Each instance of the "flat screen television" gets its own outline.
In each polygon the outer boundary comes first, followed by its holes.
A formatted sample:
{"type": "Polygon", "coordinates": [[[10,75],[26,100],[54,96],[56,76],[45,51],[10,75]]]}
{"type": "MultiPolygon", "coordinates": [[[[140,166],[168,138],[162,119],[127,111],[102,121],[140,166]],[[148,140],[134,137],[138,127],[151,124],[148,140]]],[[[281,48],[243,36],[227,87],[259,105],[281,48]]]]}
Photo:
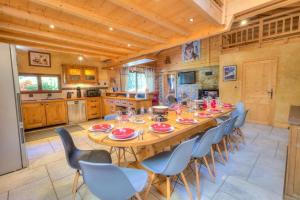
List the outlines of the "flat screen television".
{"type": "Polygon", "coordinates": [[[179,84],[195,84],[196,82],[196,72],[194,71],[190,71],[188,72],[182,72],[178,73],[179,80],[179,84]]]}

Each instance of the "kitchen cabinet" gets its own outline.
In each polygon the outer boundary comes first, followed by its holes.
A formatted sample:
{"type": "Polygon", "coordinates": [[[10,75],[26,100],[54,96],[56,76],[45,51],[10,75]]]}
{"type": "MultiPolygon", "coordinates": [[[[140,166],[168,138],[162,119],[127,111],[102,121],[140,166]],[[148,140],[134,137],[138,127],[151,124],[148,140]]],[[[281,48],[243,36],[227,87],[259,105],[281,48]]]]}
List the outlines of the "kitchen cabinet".
{"type": "Polygon", "coordinates": [[[22,110],[24,126],[25,129],[29,129],[42,127],[46,125],[46,119],[44,105],[43,103],[27,103],[22,105],[22,110]]]}
{"type": "Polygon", "coordinates": [[[53,125],[66,123],[67,121],[66,108],[65,101],[60,101],[58,102],[49,102],[44,104],[45,106],[46,124],[48,126],[53,125]]]}
{"type": "Polygon", "coordinates": [[[100,118],[102,115],[101,108],[100,97],[87,97],[86,102],[87,100],[87,118],[90,119],[100,118]]]}
{"type": "Polygon", "coordinates": [[[27,129],[39,128],[42,127],[54,125],[67,123],[66,110],[65,101],[57,101],[49,102],[51,101],[48,101],[44,102],[22,103],[22,111],[24,124],[24,128],[27,129]]]}
{"type": "Polygon", "coordinates": [[[69,84],[72,83],[98,83],[98,71],[97,67],[80,66],[76,65],[63,65],[63,72],[64,82],[69,84]]]}

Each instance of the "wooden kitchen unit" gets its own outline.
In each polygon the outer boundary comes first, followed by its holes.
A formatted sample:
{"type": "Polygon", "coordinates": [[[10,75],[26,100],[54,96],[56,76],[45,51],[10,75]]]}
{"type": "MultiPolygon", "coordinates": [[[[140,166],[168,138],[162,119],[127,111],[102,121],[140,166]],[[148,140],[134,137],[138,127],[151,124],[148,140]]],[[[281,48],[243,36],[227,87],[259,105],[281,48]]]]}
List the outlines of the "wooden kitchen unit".
{"type": "Polygon", "coordinates": [[[117,110],[121,110],[125,108],[125,109],[130,107],[136,110],[137,110],[143,107],[146,109],[152,106],[152,99],[139,99],[130,97],[114,96],[104,96],[106,97],[102,97],[103,104],[103,115],[111,114],[117,110]]]}
{"type": "Polygon", "coordinates": [[[89,119],[93,119],[102,117],[102,110],[101,101],[101,97],[87,97],[86,100],[86,107],[87,117],[88,121],[89,119]]]}
{"type": "Polygon", "coordinates": [[[98,81],[98,68],[96,67],[87,66],[77,65],[63,65],[63,76],[64,82],[68,84],[81,83],[97,83],[98,81]]]}
{"type": "Polygon", "coordinates": [[[67,112],[66,105],[64,100],[45,100],[43,101],[31,101],[23,102],[22,105],[22,111],[24,122],[24,128],[27,129],[39,128],[52,125],[63,124],[67,123],[67,112]]]}

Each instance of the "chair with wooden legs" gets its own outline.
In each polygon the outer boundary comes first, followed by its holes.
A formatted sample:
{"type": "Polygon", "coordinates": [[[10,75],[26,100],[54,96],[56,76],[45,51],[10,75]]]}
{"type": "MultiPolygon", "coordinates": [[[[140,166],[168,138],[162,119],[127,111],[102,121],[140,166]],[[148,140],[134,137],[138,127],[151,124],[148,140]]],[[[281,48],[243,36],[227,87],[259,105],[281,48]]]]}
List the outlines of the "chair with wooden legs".
{"type": "Polygon", "coordinates": [[[226,121],[226,124],[224,128],[223,144],[224,146],[226,158],[226,161],[230,160],[229,159],[227,144],[229,144],[230,151],[233,151],[233,144],[234,142],[232,136],[234,133],[234,124],[235,124],[238,117],[239,116],[234,116],[236,117],[232,117],[225,121],[224,124],[226,121]]]}
{"type": "Polygon", "coordinates": [[[89,189],[94,195],[102,200],[115,200],[128,199],[134,196],[139,200],[141,200],[140,193],[145,187],[147,183],[148,175],[146,171],[137,169],[127,168],[121,168],[111,164],[92,163],[84,161],[79,161],[83,174],[84,180],[89,189]]]}
{"type": "Polygon", "coordinates": [[[238,118],[234,125],[235,130],[236,134],[240,137],[243,143],[245,144],[245,137],[241,129],[241,128],[245,123],[246,118],[248,113],[248,110],[247,110],[244,112],[239,114],[238,118]]]}
{"type": "Polygon", "coordinates": [[[166,197],[167,200],[170,200],[171,196],[171,177],[180,175],[187,191],[190,200],[193,200],[193,196],[189,187],[183,171],[187,166],[190,161],[194,144],[198,137],[185,141],[178,145],[174,150],[163,152],[147,159],[140,164],[146,169],[152,172],[150,177],[150,181],[145,193],[145,199],[146,199],[150,190],[153,181],[156,175],[166,176],[167,185],[166,192],[167,196],[166,197]]]}
{"type": "MultiPolygon", "coordinates": [[[[217,150],[217,151],[219,155],[220,160],[221,158],[221,163],[224,164],[225,164],[225,161],[223,157],[223,153],[222,152],[219,144],[221,143],[224,135],[224,130],[226,126],[227,125],[229,120],[225,120],[225,121],[218,125],[215,130],[215,136],[213,140],[212,145],[213,150],[217,150]]],[[[214,174],[216,175],[215,165],[214,168],[214,174]]],[[[224,146],[224,152],[226,148],[224,146]]],[[[215,154],[211,155],[214,156],[214,155],[215,154]]]]}
{"type": "Polygon", "coordinates": [[[81,150],[76,147],[70,134],[66,129],[62,128],[57,128],[56,131],[59,135],[63,143],[67,161],[70,167],[76,170],[75,178],[74,178],[72,190],[74,200],[76,197],[76,193],[78,189],[78,180],[80,175],[80,171],[81,169],[79,164],[79,160],[87,161],[95,163],[110,163],[112,162],[110,154],[107,151],[103,150],[81,150]]]}

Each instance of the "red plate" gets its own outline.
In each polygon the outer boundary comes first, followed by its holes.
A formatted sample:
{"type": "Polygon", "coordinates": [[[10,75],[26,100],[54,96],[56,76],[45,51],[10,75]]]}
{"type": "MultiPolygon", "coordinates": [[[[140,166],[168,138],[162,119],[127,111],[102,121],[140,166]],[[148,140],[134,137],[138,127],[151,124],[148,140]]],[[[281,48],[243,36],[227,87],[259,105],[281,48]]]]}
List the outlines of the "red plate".
{"type": "Polygon", "coordinates": [[[91,130],[99,131],[103,131],[111,129],[113,127],[109,124],[96,124],[91,127],[93,129],[91,130]]]}
{"type": "Polygon", "coordinates": [[[182,118],[178,119],[178,122],[185,124],[194,124],[195,123],[194,119],[186,118],[182,118]]]}
{"type": "Polygon", "coordinates": [[[211,108],[210,113],[221,113],[222,111],[223,110],[216,109],[212,109],[211,108]]]}
{"type": "Polygon", "coordinates": [[[164,123],[157,123],[152,125],[151,124],[151,128],[156,131],[163,132],[170,131],[171,129],[171,125],[164,123]]]}
{"type": "Polygon", "coordinates": [[[233,106],[233,105],[228,103],[224,103],[223,106],[225,108],[232,108],[233,106]]]}
{"type": "Polygon", "coordinates": [[[120,128],[122,129],[117,129],[113,131],[112,132],[112,133],[115,137],[119,139],[123,139],[131,137],[134,135],[134,129],[128,128],[120,128]]]}
{"type": "Polygon", "coordinates": [[[213,116],[211,114],[207,113],[198,113],[198,116],[201,118],[210,118],[213,116]]]}

